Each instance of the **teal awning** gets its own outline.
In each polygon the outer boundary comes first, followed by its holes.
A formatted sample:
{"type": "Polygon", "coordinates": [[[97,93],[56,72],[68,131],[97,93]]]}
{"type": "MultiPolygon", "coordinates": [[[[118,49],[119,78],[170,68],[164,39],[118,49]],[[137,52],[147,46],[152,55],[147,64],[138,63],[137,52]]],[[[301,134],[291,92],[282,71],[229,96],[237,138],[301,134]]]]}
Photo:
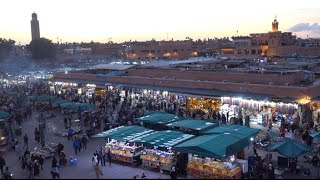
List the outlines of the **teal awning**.
{"type": "Polygon", "coordinates": [[[173,146],[192,138],[195,135],[186,134],[182,132],[178,131],[170,130],[166,130],[164,131],[154,131],[149,133],[130,140],[130,142],[137,142],[145,144],[151,146],[169,147],[173,147],[173,146]]]}
{"type": "Polygon", "coordinates": [[[289,140],[290,141],[279,142],[275,144],[271,145],[266,148],[267,151],[276,151],[283,155],[284,156],[291,158],[296,158],[301,155],[308,152],[312,151],[312,148],[306,145],[299,142],[297,142],[289,140]]]}
{"type": "Polygon", "coordinates": [[[236,137],[229,134],[214,134],[210,135],[205,135],[199,136],[177,145],[173,147],[173,150],[180,151],[178,152],[190,153],[205,157],[210,157],[214,158],[221,159],[226,157],[237,153],[241,151],[244,147],[240,139],[236,137]]]}
{"type": "Polygon", "coordinates": [[[164,112],[156,111],[157,112],[152,112],[145,116],[138,118],[137,119],[138,122],[144,122],[154,124],[165,124],[179,120],[180,120],[180,118],[174,114],[172,114],[164,112]]]}
{"type": "Polygon", "coordinates": [[[202,132],[202,134],[220,134],[227,133],[233,136],[240,138],[242,143],[245,145],[243,146],[247,146],[251,144],[250,138],[254,138],[259,132],[260,130],[258,129],[250,128],[246,126],[236,125],[221,125],[223,126],[216,127],[202,132]]]}
{"type": "Polygon", "coordinates": [[[148,133],[153,132],[153,130],[143,127],[134,125],[132,126],[122,126],[115,128],[109,130],[98,134],[91,137],[96,138],[109,138],[114,139],[120,141],[127,141],[131,139],[135,138],[148,133]]]}
{"type": "Polygon", "coordinates": [[[183,128],[188,129],[199,131],[204,130],[210,128],[216,127],[219,125],[216,123],[214,123],[203,120],[188,119],[184,119],[182,120],[166,124],[166,126],[175,127],[179,127],[183,128]]]}
{"type": "Polygon", "coordinates": [[[10,117],[10,113],[6,112],[0,111],[0,119],[5,119],[9,117],[10,117]]]}
{"type": "Polygon", "coordinates": [[[55,99],[52,101],[52,104],[57,105],[61,104],[60,105],[64,103],[70,103],[70,101],[63,99],[57,99],[59,98],[55,99]]]}
{"type": "Polygon", "coordinates": [[[77,112],[80,108],[80,111],[85,111],[92,110],[96,109],[96,106],[94,104],[84,103],[72,102],[68,102],[70,103],[62,103],[61,106],[63,108],[71,110],[75,112],[77,112]]]}

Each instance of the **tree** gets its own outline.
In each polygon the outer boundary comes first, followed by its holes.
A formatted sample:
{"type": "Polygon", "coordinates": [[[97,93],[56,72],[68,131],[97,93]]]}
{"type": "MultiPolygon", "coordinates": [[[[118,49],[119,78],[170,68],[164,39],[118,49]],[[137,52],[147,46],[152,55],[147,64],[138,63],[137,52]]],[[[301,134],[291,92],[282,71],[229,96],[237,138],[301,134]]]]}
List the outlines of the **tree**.
{"type": "Polygon", "coordinates": [[[13,46],[15,43],[15,41],[10,39],[8,40],[1,38],[0,39],[0,60],[7,56],[10,52],[11,51],[13,46]]]}
{"type": "Polygon", "coordinates": [[[57,49],[56,45],[52,43],[52,41],[48,39],[44,38],[39,38],[41,39],[36,39],[31,41],[30,44],[30,50],[32,53],[32,58],[35,59],[53,58],[55,58],[56,57],[57,49]]]}

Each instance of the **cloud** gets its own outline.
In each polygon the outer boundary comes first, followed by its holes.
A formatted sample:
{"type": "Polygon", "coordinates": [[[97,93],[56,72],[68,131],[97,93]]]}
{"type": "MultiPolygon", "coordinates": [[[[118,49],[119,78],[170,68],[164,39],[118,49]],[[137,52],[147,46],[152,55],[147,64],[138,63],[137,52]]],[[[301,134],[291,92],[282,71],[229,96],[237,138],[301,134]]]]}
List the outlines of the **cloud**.
{"type": "Polygon", "coordinates": [[[299,23],[295,25],[288,29],[288,31],[295,32],[303,32],[307,31],[311,33],[318,33],[316,34],[320,33],[320,24],[316,23],[299,23]]]}

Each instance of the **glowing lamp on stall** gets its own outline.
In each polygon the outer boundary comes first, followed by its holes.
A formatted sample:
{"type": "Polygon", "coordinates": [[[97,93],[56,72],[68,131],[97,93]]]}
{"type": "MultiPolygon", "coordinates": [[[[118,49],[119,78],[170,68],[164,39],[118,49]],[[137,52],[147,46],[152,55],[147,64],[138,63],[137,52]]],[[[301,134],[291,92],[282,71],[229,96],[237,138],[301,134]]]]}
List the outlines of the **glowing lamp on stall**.
{"type": "Polygon", "coordinates": [[[231,156],[230,157],[230,161],[233,162],[235,161],[235,156],[233,155],[231,156]]]}
{"type": "Polygon", "coordinates": [[[307,104],[311,101],[311,98],[308,96],[306,96],[306,97],[299,100],[299,104],[304,104],[302,105],[307,104]]]}
{"type": "Polygon", "coordinates": [[[145,88],[144,93],[145,94],[147,94],[147,90],[145,88]]]}
{"type": "Polygon", "coordinates": [[[65,74],[68,74],[68,71],[65,71],[65,74]]]}

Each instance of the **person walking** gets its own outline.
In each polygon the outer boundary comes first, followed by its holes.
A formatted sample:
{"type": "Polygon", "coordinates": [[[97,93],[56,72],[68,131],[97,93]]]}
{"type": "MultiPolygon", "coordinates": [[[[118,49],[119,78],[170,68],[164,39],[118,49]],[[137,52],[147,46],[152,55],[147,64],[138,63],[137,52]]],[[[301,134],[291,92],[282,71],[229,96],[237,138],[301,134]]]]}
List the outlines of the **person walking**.
{"type": "Polygon", "coordinates": [[[106,153],[104,147],[101,147],[100,152],[101,158],[102,158],[101,162],[101,166],[106,166],[106,153]]]}
{"type": "Polygon", "coordinates": [[[24,139],[24,144],[23,148],[27,147],[25,148],[28,149],[28,138],[27,134],[25,134],[24,139]]]}
{"type": "Polygon", "coordinates": [[[39,144],[40,142],[40,132],[37,127],[36,129],[35,127],[34,133],[35,137],[35,142],[36,140],[39,144]]]}
{"type": "Polygon", "coordinates": [[[73,146],[75,150],[75,154],[77,154],[78,149],[80,148],[80,143],[78,139],[76,137],[73,142],[73,146]]]}
{"type": "Polygon", "coordinates": [[[40,165],[38,161],[39,160],[35,160],[33,166],[33,176],[37,178],[38,178],[40,171],[40,165]]]}
{"type": "Polygon", "coordinates": [[[94,153],[94,155],[92,159],[92,165],[94,169],[96,176],[97,179],[100,179],[100,169],[98,160],[98,156],[97,153],[94,153]]]}
{"type": "Polygon", "coordinates": [[[39,158],[39,163],[41,170],[43,170],[43,166],[45,158],[43,158],[45,157],[41,155],[39,158]]]}
{"type": "Polygon", "coordinates": [[[1,173],[3,173],[3,168],[6,164],[6,162],[4,158],[3,159],[2,155],[0,155],[0,165],[1,173]]]}
{"type": "Polygon", "coordinates": [[[70,127],[69,126],[68,133],[68,140],[72,139],[74,132],[72,128],[70,127]]]}
{"type": "Polygon", "coordinates": [[[86,150],[87,146],[87,142],[88,140],[86,136],[84,135],[83,135],[81,140],[84,150],[86,150]]]}
{"type": "Polygon", "coordinates": [[[60,156],[60,155],[64,148],[64,147],[63,143],[62,145],[60,141],[57,146],[57,152],[59,156],[60,156]]]}
{"type": "Polygon", "coordinates": [[[57,160],[55,156],[53,156],[52,163],[52,165],[51,166],[53,171],[58,172],[57,164],[57,160]]]}
{"type": "Polygon", "coordinates": [[[111,151],[109,147],[107,154],[107,156],[109,163],[110,167],[111,165],[112,156],[111,151]]]}

